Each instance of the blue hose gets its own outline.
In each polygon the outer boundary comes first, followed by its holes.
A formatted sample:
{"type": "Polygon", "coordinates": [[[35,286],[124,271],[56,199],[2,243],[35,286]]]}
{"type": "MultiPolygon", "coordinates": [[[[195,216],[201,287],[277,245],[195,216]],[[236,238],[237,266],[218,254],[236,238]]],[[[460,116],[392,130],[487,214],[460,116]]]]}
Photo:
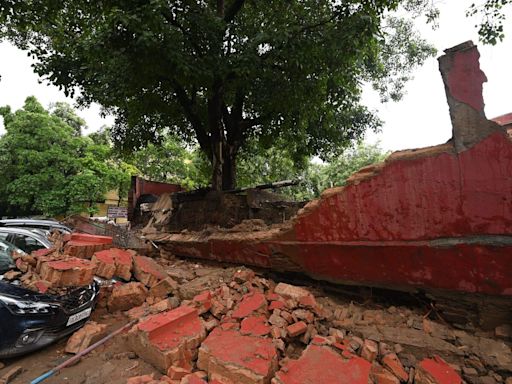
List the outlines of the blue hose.
{"type": "Polygon", "coordinates": [[[57,372],[53,370],[50,370],[37,378],[31,381],[30,384],[36,384],[40,383],[46,379],[50,377],[57,372]]]}

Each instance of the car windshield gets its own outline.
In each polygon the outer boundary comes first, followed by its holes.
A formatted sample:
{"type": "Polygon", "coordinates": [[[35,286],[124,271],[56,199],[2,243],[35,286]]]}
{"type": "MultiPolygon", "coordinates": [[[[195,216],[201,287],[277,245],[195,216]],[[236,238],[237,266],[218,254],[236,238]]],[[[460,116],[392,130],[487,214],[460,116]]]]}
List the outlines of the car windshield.
{"type": "Polygon", "coordinates": [[[7,242],[2,240],[0,243],[0,273],[2,273],[14,267],[15,267],[13,256],[16,253],[23,255],[26,254],[22,250],[7,242]]]}

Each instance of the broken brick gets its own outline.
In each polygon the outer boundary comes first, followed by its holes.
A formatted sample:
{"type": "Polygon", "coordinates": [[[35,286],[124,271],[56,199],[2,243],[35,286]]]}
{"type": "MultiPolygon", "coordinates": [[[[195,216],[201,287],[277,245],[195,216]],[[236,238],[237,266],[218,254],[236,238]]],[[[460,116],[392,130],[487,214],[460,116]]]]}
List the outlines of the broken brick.
{"type": "Polygon", "coordinates": [[[106,251],[96,252],[92,257],[91,261],[95,263],[97,267],[96,271],[96,275],[102,277],[106,279],[111,279],[114,277],[116,270],[115,260],[112,254],[111,255],[107,249],[106,251]]]}
{"type": "Polygon", "coordinates": [[[69,241],[65,244],[64,249],[64,253],[71,256],[79,258],[91,258],[94,253],[105,249],[109,249],[112,245],[113,237],[105,236],[92,235],[81,233],[72,233],[69,241]]]}
{"type": "Polygon", "coordinates": [[[187,375],[191,373],[191,369],[189,368],[184,368],[179,366],[175,366],[173,365],[167,369],[167,375],[170,379],[175,380],[180,380],[187,375]]]}
{"type": "Polygon", "coordinates": [[[251,270],[249,269],[241,269],[239,270],[238,270],[234,273],[233,278],[237,283],[242,283],[253,280],[256,274],[251,270]]]}
{"type": "Polygon", "coordinates": [[[51,285],[48,281],[42,280],[36,280],[29,284],[29,288],[31,288],[42,294],[46,293],[51,286],[51,285]]]}
{"type": "Polygon", "coordinates": [[[409,375],[405,370],[402,364],[395,353],[387,353],[381,360],[382,364],[396,376],[402,381],[407,381],[409,375]]]}
{"type": "Polygon", "coordinates": [[[103,337],[107,328],[107,324],[99,324],[95,322],[90,321],[77,331],[69,338],[65,348],[65,352],[68,353],[76,354],[82,351],[103,337]]]}
{"type": "Polygon", "coordinates": [[[149,287],[153,286],[160,281],[168,277],[163,268],[152,259],[145,256],[140,256],[138,255],[133,257],[134,277],[139,281],[149,287]]]}
{"type": "Polygon", "coordinates": [[[274,292],[279,295],[285,298],[290,298],[298,302],[302,299],[305,304],[310,303],[316,303],[314,296],[310,292],[305,289],[295,286],[284,283],[280,283],[275,287],[274,292]]]}
{"type": "Polygon", "coordinates": [[[271,311],[275,309],[282,309],[285,305],[285,303],[281,301],[279,301],[275,300],[277,301],[272,301],[269,306],[269,310],[271,311]]]}
{"type": "Polygon", "coordinates": [[[374,362],[371,369],[370,376],[375,384],[400,384],[400,380],[394,375],[389,371],[378,364],[374,362]]]}
{"type": "Polygon", "coordinates": [[[267,302],[265,297],[262,293],[254,292],[255,293],[250,293],[243,296],[242,300],[239,304],[235,310],[232,315],[233,318],[243,318],[248,316],[255,312],[262,310],[266,311],[267,307],[267,302]]]}
{"type": "Polygon", "coordinates": [[[127,383],[128,384],[147,384],[154,380],[154,374],[147,374],[149,375],[145,375],[128,378],[127,383]]]}
{"type": "Polygon", "coordinates": [[[378,345],[375,341],[366,339],[363,343],[361,350],[361,357],[365,359],[370,362],[372,362],[377,358],[378,354],[378,345]]]}
{"type": "Polygon", "coordinates": [[[13,380],[20,374],[21,374],[23,370],[23,366],[15,366],[6,373],[0,378],[0,383],[3,384],[9,384],[13,380]]]}
{"type": "Polygon", "coordinates": [[[368,384],[371,364],[365,360],[357,356],[349,354],[342,356],[327,346],[309,345],[298,360],[289,360],[276,375],[272,381],[272,384],[291,384],[304,383],[327,384],[368,384]]]}
{"type": "Polygon", "coordinates": [[[424,359],[418,364],[415,379],[415,383],[420,384],[461,384],[462,380],[455,370],[442,359],[438,356],[434,356],[434,359],[424,359]]]}
{"type": "Polygon", "coordinates": [[[270,331],[270,327],[266,323],[266,317],[262,316],[252,316],[242,319],[240,332],[245,335],[262,336],[267,335],[270,331]]]}
{"type": "Polygon", "coordinates": [[[108,307],[109,311],[113,312],[121,310],[122,311],[137,307],[143,304],[146,298],[147,294],[147,290],[143,284],[138,282],[130,282],[130,283],[115,285],[113,289],[111,294],[108,299],[108,307]]]}
{"type": "Polygon", "coordinates": [[[306,332],[307,328],[307,324],[302,321],[301,321],[288,326],[287,329],[288,334],[290,337],[294,337],[302,334],[306,332]]]}
{"type": "Polygon", "coordinates": [[[151,287],[150,291],[150,295],[160,298],[167,297],[167,296],[178,288],[178,284],[170,277],[166,277],[166,278],[160,281],[151,287]]]}
{"type": "Polygon", "coordinates": [[[199,350],[199,355],[197,363],[198,368],[207,371],[210,379],[215,379],[221,382],[252,384],[259,384],[268,383],[276,370],[278,365],[276,348],[272,343],[272,339],[241,335],[236,331],[224,331],[218,328],[213,330],[202,344],[199,350]]]}
{"type": "Polygon", "coordinates": [[[183,378],[180,383],[181,384],[208,384],[208,383],[193,373],[194,374],[189,374],[184,377],[183,378]]]}
{"type": "Polygon", "coordinates": [[[140,357],[164,373],[173,365],[178,366],[183,366],[182,362],[187,362],[193,360],[197,354],[197,349],[207,334],[199,317],[196,309],[186,306],[182,306],[172,310],[145,318],[143,321],[133,327],[128,334],[128,342],[134,352],[140,357]]]}
{"type": "Polygon", "coordinates": [[[127,281],[131,280],[132,259],[134,251],[115,248],[111,248],[109,249],[95,252],[91,260],[97,263],[97,269],[96,274],[101,277],[108,279],[110,279],[115,276],[127,281]]]}
{"type": "Polygon", "coordinates": [[[68,258],[68,259],[53,261],[49,261],[42,263],[40,271],[41,279],[49,282],[54,287],[86,286],[92,283],[96,267],[91,261],[77,258],[68,258]]]}
{"type": "Polygon", "coordinates": [[[205,291],[200,294],[195,296],[192,300],[192,302],[193,306],[197,309],[199,314],[202,314],[207,312],[212,307],[212,303],[211,300],[212,296],[210,291],[205,291]]]}

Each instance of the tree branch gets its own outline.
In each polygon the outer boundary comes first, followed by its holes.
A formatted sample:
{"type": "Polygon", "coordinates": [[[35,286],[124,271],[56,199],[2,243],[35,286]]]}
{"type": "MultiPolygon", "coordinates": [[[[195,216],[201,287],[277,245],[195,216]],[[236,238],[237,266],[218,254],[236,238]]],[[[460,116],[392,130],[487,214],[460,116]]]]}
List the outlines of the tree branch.
{"type": "Polygon", "coordinates": [[[194,110],[195,103],[188,96],[185,89],[174,79],[168,79],[170,82],[175,92],[177,99],[179,103],[182,107],[185,113],[186,118],[190,123],[195,133],[200,146],[202,150],[209,154],[211,153],[210,141],[203,124],[197,114],[194,110]]]}
{"type": "Polygon", "coordinates": [[[235,17],[239,12],[243,6],[245,2],[245,0],[234,0],[230,7],[225,11],[224,20],[226,23],[230,23],[235,17]]]}

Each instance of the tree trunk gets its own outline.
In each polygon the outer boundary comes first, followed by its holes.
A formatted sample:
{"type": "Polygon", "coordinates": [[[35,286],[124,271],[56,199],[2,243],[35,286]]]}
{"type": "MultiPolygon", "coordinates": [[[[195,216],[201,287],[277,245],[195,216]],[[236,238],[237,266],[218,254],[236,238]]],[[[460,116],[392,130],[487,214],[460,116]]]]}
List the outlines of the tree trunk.
{"type": "Polygon", "coordinates": [[[222,189],[227,190],[236,189],[236,158],[237,152],[235,147],[226,145],[224,153],[223,167],[222,174],[222,189]]]}

